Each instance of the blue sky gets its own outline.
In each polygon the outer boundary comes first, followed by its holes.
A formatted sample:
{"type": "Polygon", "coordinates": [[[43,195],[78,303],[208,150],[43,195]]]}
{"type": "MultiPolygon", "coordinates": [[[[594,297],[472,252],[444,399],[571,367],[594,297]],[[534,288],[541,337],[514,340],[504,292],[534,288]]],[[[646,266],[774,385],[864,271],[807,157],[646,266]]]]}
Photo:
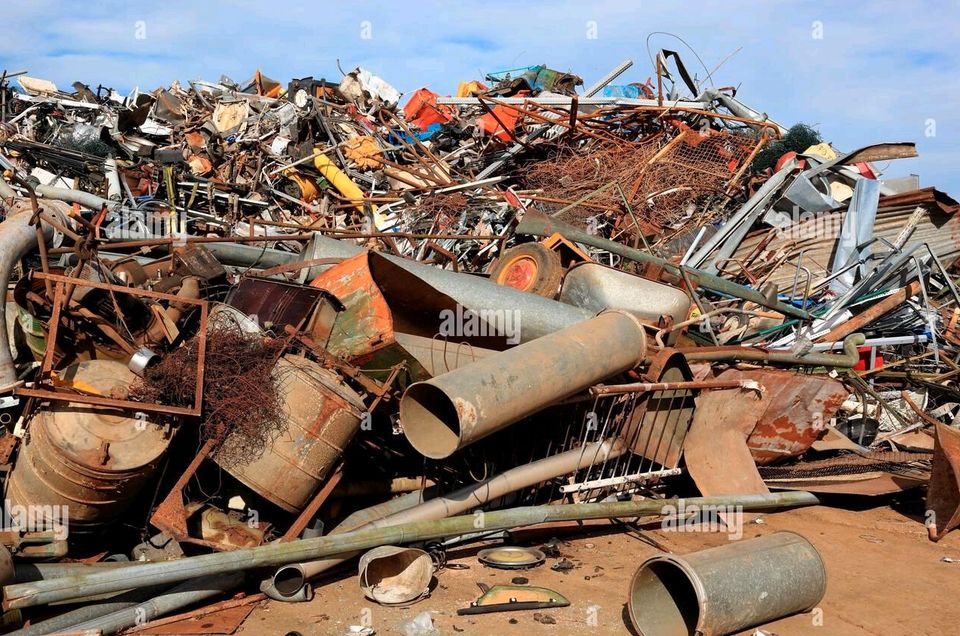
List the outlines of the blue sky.
{"type": "MultiPolygon", "coordinates": [[[[257,68],[279,81],[310,75],[337,79],[337,58],[345,71],[361,64],[407,93],[423,85],[444,94],[454,91],[458,80],[480,78],[486,72],[541,63],[580,74],[587,84],[627,57],[637,63],[620,81],[643,81],[652,73],[645,43],[651,32],[673,32],[690,44],[710,71],[726,60],[711,76],[716,86],[739,86],[738,98],[786,125],[800,121],[813,125],[842,151],[881,141],[915,141],[921,157],[889,165],[887,176],[919,173],[922,185],[934,185],[960,198],[960,82],[956,80],[960,66],[960,4],[952,0],[934,1],[719,1],[617,0],[536,2],[424,0],[414,3],[356,0],[352,2],[192,1],[67,3],[42,0],[13,0],[6,3],[4,36],[0,40],[0,68],[28,71],[66,88],[75,80],[127,89],[137,86],[148,91],[176,79],[218,79],[222,73],[242,82],[257,68]]],[[[692,53],[675,38],[655,34],[650,47],[676,49],[699,78],[708,75],[692,53]]]]}

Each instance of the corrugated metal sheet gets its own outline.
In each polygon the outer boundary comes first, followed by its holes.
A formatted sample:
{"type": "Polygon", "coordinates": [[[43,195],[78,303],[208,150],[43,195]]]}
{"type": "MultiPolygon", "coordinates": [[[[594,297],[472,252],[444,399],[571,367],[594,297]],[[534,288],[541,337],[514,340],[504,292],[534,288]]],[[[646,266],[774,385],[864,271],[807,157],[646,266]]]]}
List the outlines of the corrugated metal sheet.
{"type": "MultiPolygon", "coordinates": [[[[802,264],[813,272],[815,282],[826,276],[833,258],[846,211],[838,211],[809,217],[785,230],[765,230],[749,234],[737,249],[732,258],[742,260],[755,273],[765,273],[769,266],[787,256],[787,261],[777,267],[767,280],[777,284],[780,291],[789,291],[793,285],[797,260],[803,254],[802,264]],[[757,254],[758,246],[772,235],[772,240],[757,254]]],[[[932,188],[881,198],[873,235],[892,243],[900,233],[917,207],[922,206],[926,212],[911,236],[908,244],[927,242],[944,264],[948,266],[960,256],[960,215],[956,215],[960,205],[949,196],[932,188]]],[[[805,274],[801,274],[800,283],[802,289],[805,274]]],[[[873,251],[885,251],[881,245],[873,251]]],[[[731,266],[727,270],[732,273],[736,270],[731,266]]]]}

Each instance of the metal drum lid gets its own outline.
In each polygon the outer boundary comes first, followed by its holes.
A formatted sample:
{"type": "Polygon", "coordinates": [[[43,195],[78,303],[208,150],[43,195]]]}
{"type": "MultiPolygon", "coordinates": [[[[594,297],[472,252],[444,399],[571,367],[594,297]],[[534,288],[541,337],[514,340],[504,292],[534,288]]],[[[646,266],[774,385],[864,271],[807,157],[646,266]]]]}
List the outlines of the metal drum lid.
{"type": "MultiPolygon", "coordinates": [[[[136,470],[153,462],[162,455],[169,443],[169,436],[159,427],[124,410],[76,403],[56,402],[50,409],[42,411],[38,417],[43,424],[45,437],[63,456],[79,465],[107,472],[136,470]]],[[[61,382],[83,392],[104,397],[126,399],[130,385],[137,377],[122,363],[109,360],[91,360],[72,365],[59,374],[61,382]]]]}

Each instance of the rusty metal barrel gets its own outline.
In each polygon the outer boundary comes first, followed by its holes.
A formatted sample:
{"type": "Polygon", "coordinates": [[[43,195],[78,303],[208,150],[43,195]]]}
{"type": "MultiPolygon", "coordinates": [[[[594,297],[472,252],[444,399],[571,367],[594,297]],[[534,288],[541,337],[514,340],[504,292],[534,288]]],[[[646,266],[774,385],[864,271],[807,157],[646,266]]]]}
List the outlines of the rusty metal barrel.
{"type": "Polygon", "coordinates": [[[822,559],[814,546],[801,535],[791,532],[779,532],[767,536],[740,541],[682,556],[666,554],[651,557],[643,563],[631,581],[628,602],[628,612],[633,626],[641,636],[722,636],[814,608],[823,598],[826,588],[826,572],[822,559]]]}
{"type": "Polygon", "coordinates": [[[243,442],[239,431],[230,434],[214,459],[223,469],[258,494],[289,512],[299,512],[307,505],[360,427],[365,406],[359,395],[345,384],[338,374],[304,358],[288,355],[279,360],[274,373],[284,406],[286,426],[280,431],[255,459],[246,463],[234,461],[229,456],[230,445],[243,442]]]}
{"type": "MultiPolygon", "coordinates": [[[[6,496],[10,506],[28,511],[29,518],[46,524],[67,525],[72,533],[92,532],[116,519],[130,506],[154,473],[170,442],[170,430],[143,415],[117,409],[76,403],[52,402],[48,408],[41,409],[30,423],[14,469],[8,481],[6,496]]],[[[121,363],[108,360],[92,360],[74,364],[60,373],[61,380],[85,392],[123,399],[136,376],[121,363]]]]}

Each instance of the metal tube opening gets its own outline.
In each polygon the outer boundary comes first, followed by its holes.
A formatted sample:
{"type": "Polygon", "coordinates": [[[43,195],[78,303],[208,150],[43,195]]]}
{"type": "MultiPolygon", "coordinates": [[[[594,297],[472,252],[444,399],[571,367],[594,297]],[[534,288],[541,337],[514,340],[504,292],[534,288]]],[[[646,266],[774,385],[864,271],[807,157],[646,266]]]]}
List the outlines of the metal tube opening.
{"type": "Polygon", "coordinates": [[[303,586],[306,581],[303,573],[299,565],[292,565],[279,568],[274,575],[273,580],[274,587],[278,593],[286,597],[294,596],[303,586]]]}
{"type": "Polygon", "coordinates": [[[459,447],[461,431],[459,415],[454,404],[444,391],[427,383],[417,383],[408,388],[400,405],[400,419],[406,437],[418,452],[432,459],[443,459],[453,453],[459,447]]]}
{"type": "Polygon", "coordinates": [[[636,573],[631,584],[629,610],[630,617],[634,627],[641,636],[694,636],[699,622],[701,609],[695,585],[683,567],[670,561],[658,560],[649,563],[636,573]]]}

